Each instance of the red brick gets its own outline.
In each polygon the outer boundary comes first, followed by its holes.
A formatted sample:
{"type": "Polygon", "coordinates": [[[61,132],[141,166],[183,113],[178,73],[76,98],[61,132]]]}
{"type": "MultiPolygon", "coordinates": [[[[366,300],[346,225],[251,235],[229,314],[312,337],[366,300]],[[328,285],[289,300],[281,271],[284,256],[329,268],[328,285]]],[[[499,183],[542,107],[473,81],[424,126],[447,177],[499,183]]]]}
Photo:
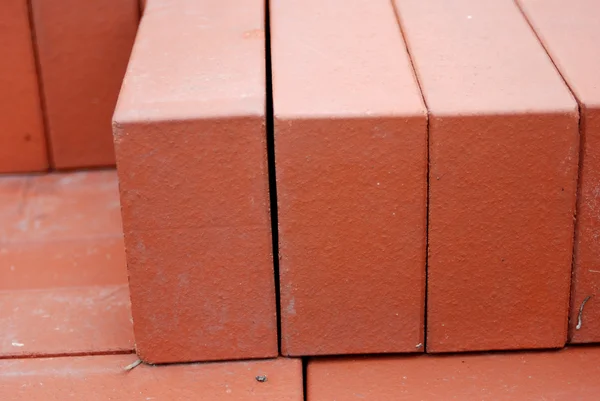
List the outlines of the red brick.
{"type": "Polygon", "coordinates": [[[7,400],[46,400],[51,399],[64,400],[69,398],[93,401],[102,400],[128,401],[133,400],[193,400],[200,399],[208,401],[226,399],[230,401],[303,401],[301,364],[299,360],[281,359],[264,361],[174,365],[168,366],[139,366],[126,373],[123,368],[136,360],[135,356],[127,355],[86,357],[8,360],[0,361],[0,398],[7,400]],[[264,383],[256,380],[256,376],[264,376],[268,379],[264,383]]]}
{"type": "Polygon", "coordinates": [[[264,6],[262,0],[252,0],[245,3],[180,0],[167,5],[151,2],[142,21],[115,115],[115,138],[137,351],[141,358],[152,363],[268,357],[277,356],[277,331],[269,204],[265,120],[265,75],[264,6]]]}
{"type": "Polygon", "coordinates": [[[31,0],[43,87],[53,166],[60,169],[67,169],[92,166],[109,166],[115,163],[111,129],[111,119],[136,33],[139,16],[138,0],[31,0]]]}
{"type": "Polygon", "coordinates": [[[48,165],[42,115],[29,19],[28,0],[3,0],[0,5],[0,48],[2,52],[0,68],[0,173],[40,171],[47,169],[48,165]]]}
{"type": "Polygon", "coordinates": [[[0,337],[0,357],[91,354],[98,353],[131,352],[134,346],[123,240],[120,219],[116,172],[60,174],[32,177],[9,177],[0,180],[0,218],[3,223],[0,231],[0,324],[4,329],[0,337]]]}
{"type": "Polygon", "coordinates": [[[580,0],[570,1],[552,0],[541,3],[533,1],[521,1],[522,8],[554,62],[579,101],[581,116],[580,130],[581,146],[581,155],[575,241],[573,282],[571,296],[570,327],[570,341],[577,343],[600,341],[600,250],[597,244],[600,233],[600,217],[598,213],[600,206],[600,96],[600,53],[597,48],[600,38],[600,28],[597,17],[600,13],[600,3],[593,0],[580,0]],[[578,330],[580,309],[587,298],[581,314],[581,323],[578,330]]]}
{"type": "Polygon", "coordinates": [[[307,381],[307,400],[353,400],[358,399],[366,401],[418,400],[505,401],[550,400],[557,401],[586,400],[596,400],[600,391],[600,348],[571,348],[566,350],[542,352],[479,354],[444,356],[388,357],[352,359],[331,359],[311,361],[308,366],[307,381]]]}
{"type": "Polygon", "coordinates": [[[555,347],[562,347],[566,341],[578,153],[578,115],[575,101],[512,0],[458,0],[450,7],[446,1],[395,0],[400,20],[430,114],[429,127],[429,190],[427,351],[436,352],[555,347]]]}
{"type": "Polygon", "coordinates": [[[282,351],[284,355],[304,355],[391,352],[422,352],[423,344],[424,289],[425,281],[427,126],[425,110],[390,2],[361,0],[341,1],[297,1],[273,2],[271,10],[275,135],[280,249],[282,351]]]}

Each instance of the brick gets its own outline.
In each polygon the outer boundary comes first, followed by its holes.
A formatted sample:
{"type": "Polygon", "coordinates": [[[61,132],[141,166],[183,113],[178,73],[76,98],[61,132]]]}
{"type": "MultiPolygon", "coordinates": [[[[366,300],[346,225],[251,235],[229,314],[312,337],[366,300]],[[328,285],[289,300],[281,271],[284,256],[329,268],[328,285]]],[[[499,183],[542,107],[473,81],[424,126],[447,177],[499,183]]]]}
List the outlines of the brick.
{"type": "Polygon", "coordinates": [[[277,355],[277,329],[269,202],[265,121],[265,74],[264,3],[260,0],[218,3],[212,1],[178,0],[167,5],[151,2],[142,21],[115,115],[115,139],[136,342],[138,355],[147,362],[178,362],[272,357],[277,355]]]}
{"type": "Polygon", "coordinates": [[[414,357],[375,357],[356,359],[344,358],[309,361],[307,372],[307,400],[343,400],[360,399],[366,401],[397,400],[441,400],[458,399],[464,401],[494,400],[501,401],[530,400],[534,399],[559,401],[582,400],[595,400],[600,392],[600,347],[590,348],[571,348],[558,351],[536,352],[521,352],[443,356],[422,355],[414,357]]]}
{"type": "Polygon", "coordinates": [[[115,165],[111,126],[111,119],[136,33],[139,16],[139,0],[32,0],[32,11],[42,78],[52,162],[54,167],[60,169],[115,165]]]}
{"type": "Polygon", "coordinates": [[[0,47],[2,51],[0,70],[0,173],[7,173],[41,171],[46,170],[48,166],[42,114],[29,18],[28,4],[27,0],[4,0],[0,5],[0,47]]]}
{"type": "Polygon", "coordinates": [[[271,10],[272,32],[273,88],[280,256],[282,353],[286,355],[311,355],[389,352],[421,352],[423,343],[426,227],[427,114],[389,1],[298,1],[273,2],[271,10]]]}
{"type": "Polygon", "coordinates": [[[509,0],[459,0],[450,7],[446,1],[395,0],[397,11],[429,111],[429,207],[428,252],[427,351],[435,352],[560,347],[566,342],[578,154],[578,116],[576,102],[515,4],[509,0]]]}
{"type": "Polygon", "coordinates": [[[4,329],[0,335],[0,358],[63,355],[96,354],[133,351],[134,346],[124,248],[120,219],[116,172],[104,172],[59,174],[31,177],[8,177],[0,180],[0,218],[3,223],[0,234],[0,324],[4,329]]]}
{"type": "Polygon", "coordinates": [[[574,256],[573,283],[571,293],[570,328],[570,341],[575,343],[600,342],[600,250],[597,245],[597,240],[600,233],[599,199],[600,193],[600,96],[600,78],[598,74],[600,67],[600,54],[598,47],[600,32],[596,16],[600,14],[600,3],[592,0],[560,1],[553,0],[541,3],[533,1],[520,1],[522,8],[560,72],[574,93],[580,105],[581,121],[580,125],[581,153],[574,256]],[[580,309],[587,298],[581,313],[581,323],[578,330],[580,309]]]}
{"type": "Polygon", "coordinates": [[[209,401],[226,399],[232,401],[258,400],[263,401],[303,401],[301,361],[291,359],[281,359],[264,361],[174,365],[168,366],[151,366],[141,365],[128,372],[123,371],[124,367],[135,361],[135,356],[129,355],[41,359],[21,359],[0,361],[0,398],[10,400],[84,399],[91,401],[108,399],[117,401],[142,400],[192,400],[200,398],[209,401]],[[256,380],[256,376],[266,376],[267,380],[261,383],[256,380]]]}

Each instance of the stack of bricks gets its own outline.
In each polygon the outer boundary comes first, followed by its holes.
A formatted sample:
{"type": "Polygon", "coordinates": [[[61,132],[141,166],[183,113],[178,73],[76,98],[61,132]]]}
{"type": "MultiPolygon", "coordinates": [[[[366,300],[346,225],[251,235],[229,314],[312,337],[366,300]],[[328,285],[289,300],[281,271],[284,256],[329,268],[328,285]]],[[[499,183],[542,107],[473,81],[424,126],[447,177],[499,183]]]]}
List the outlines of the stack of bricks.
{"type": "MultiPolygon", "coordinates": [[[[594,399],[600,391],[600,348],[564,348],[568,344],[600,342],[600,253],[597,249],[600,152],[594,141],[600,133],[599,25],[600,3],[590,0],[335,0],[239,1],[229,0],[154,0],[146,2],[112,122],[136,352],[141,362],[152,364],[238,360],[234,363],[171,366],[168,375],[177,376],[178,392],[197,376],[209,399],[224,397],[301,400],[303,373],[307,399],[447,399],[449,394],[466,399],[525,399],[550,394],[557,400],[594,399]],[[553,353],[485,354],[468,352],[560,349],[553,353]],[[241,392],[232,392],[229,379],[252,371],[250,381],[236,380],[241,392]],[[369,355],[362,358],[318,358],[336,355],[369,355]],[[299,357],[307,357],[304,374],[299,357]]],[[[65,78],[81,79],[61,66],[61,54],[82,53],[81,70],[96,68],[97,52],[60,37],[70,14],[55,11],[48,0],[32,0],[35,47],[27,36],[26,9],[9,9],[24,21],[11,40],[24,46],[15,58],[25,73],[7,89],[30,94],[19,109],[34,118],[6,120],[12,129],[31,132],[20,171],[45,168],[44,118],[48,132],[52,165],[60,169],[113,164],[112,147],[102,132],[121,66],[111,64],[102,89],[60,85],[65,78]],[[95,93],[105,100],[99,108],[74,115],[63,107],[95,93]],[[89,122],[96,154],[88,155],[73,134],[89,122]],[[40,70],[42,97],[37,91],[35,59],[40,70]]],[[[114,18],[127,31],[119,33],[101,24],[113,9],[105,3],[88,3],[90,20],[72,28],[92,30],[124,59],[136,33],[137,3],[114,18]]],[[[16,363],[8,373],[27,371],[35,378],[58,367],[54,360],[16,363]]],[[[136,387],[166,392],[148,378],[150,366],[134,371],[136,387]]],[[[104,374],[129,358],[106,355],[100,365],[104,374]]],[[[89,359],[73,361],[74,370],[89,371],[89,359]]],[[[105,383],[96,378],[76,386],[101,388],[105,383]]],[[[129,382],[112,376],[109,381],[116,387],[129,382]]]]}
{"type": "MultiPolygon", "coordinates": [[[[243,3],[181,0],[147,4],[115,115],[114,128],[136,338],[139,356],[150,363],[275,357],[278,335],[283,356],[508,350],[564,347],[568,337],[567,321],[574,331],[581,304],[586,298],[591,317],[597,309],[588,296],[597,290],[592,274],[582,271],[593,264],[594,203],[581,199],[594,196],[593,156],[583,156],[576,252],[576,271],[570,317],[569,313],[581,126],[584,151],[593,146],[593,81],[581,67],[586,50],[578,57],[562,56],[571,40],[556,33],[551,16],[565,5],[559,0],[550,9],[524,0],[523,8],[531,7],[533,27],[548,34],[532,29],[518,4],[511,1],[416,1],[273,1],[267,10],[261,0],[243,3]],[[584,88],[575,97],[569,87],[584,88]]],[[[591,323],[586,330],[570,335],[576,342],[597,339],[598,330],[591,323]]]]}

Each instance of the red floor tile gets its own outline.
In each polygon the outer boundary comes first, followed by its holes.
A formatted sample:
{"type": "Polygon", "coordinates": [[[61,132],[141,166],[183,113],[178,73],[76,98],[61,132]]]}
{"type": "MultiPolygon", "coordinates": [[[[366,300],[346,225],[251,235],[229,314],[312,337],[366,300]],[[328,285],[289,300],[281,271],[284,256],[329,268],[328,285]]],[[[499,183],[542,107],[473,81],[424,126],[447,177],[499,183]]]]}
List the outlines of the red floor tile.
{"type": "Polygon", "coordinates": [[[184,400],[272,401],[303,401],[301,361],[294,359],[282,359],[261,361],[151,366],[141,365],[126,373],[123,368],[137,359],[131,355],[38,359],[20,359],[0,361],[0,400],[60,400],[73,399],[90,401],[101,400],[129,401],[138,400],[184,400]],[[267,380],[261,382],[256,379],[261,376],[267,380]]]}
{"type": "Polygon", "coordinates": [[[134,342],[131,327],[129,304],[129,294],[127,285],[94,286],[40,289],[34,290],[0,291],[0,326],[2,330],[0,345],[0,356],[7,357],[50,355],[75,355],[99,353],[127,352],[132,350],[134,342]]]}
{"type": "Polygon", "coordinates": [[[511,401],[525,400],[556,401],[594,401],[600,399],[600,348],[581,347],[558,351],[517,353],[475,354],[444,356],[389,357],[350,359],[343,358],[311,361],[308,366],[307,389],[308,401],[336,400],[387,401],[412,400],[511,401]]]}
{"type": "Polygon", "coordinates": [[[139,4],[137,0],[30,0],[32,24],[35,32],[40,79],[42,83],[47,132],[53,168],[70,169],[88,166],[109,166],[115,164],[111,120],[139,22],[139,4]]]}
{"type": "Polygon", "coordinates": [[[0,309],[0,357],[130,352],[134,346],[119,205],[117,179],[115,171],[100,171],[25,177],[5,177],[0,179],[0,254],[0,309]]]}
{"type": "Polygon", "coordinates": [[[29,172],[46,170],[48,165],[44,127],[32,38],[30,27],[28,1],[24,0],[2,0],[0,4],[0,45],[2,61],[0,65],[0,85],[2,89],[0,93],[0,173],[29,172]]]}

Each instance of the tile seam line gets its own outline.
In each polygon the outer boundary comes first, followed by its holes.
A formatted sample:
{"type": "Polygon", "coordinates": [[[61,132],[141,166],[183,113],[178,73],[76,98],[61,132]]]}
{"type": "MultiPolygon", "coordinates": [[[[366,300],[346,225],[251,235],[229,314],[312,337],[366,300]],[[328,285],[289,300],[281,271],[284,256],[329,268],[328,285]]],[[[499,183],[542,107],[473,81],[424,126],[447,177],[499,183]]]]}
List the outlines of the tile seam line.
{"type": "Polygon", "coordinates": [[[577,216],[581,199],[581,187],[580,176],[583,160],[583,134],[582,136],[583,125],[581,120],[582,116],[582,103],[569,83],[558,67],[549,50],[535,28],[532,21],[524,10],[519,0],[513,0],[514,4],[527,24],[565,85],[571,94],[577,105],[578,142],[578,156],[576,182],[576,192],[573,216],[574,222],[573,227],[572,244],[571,271],[570,276],[571,282],[569,286],[569,301],[567,306],[566,329],[565,345],[572,340],[570,332],[571,320],[571,310],[574,302],[573,295],[575,268],[575,260],[576,256],[575,252],[578,235],[577,235],[579,223],[577,216]]]}
{"type": "Polygon", "coordinates": [[[27,359],[37,359],[60,358],[73,358],[89,356],[97,356],[120,355],[135,355],[135,348],[131,346],[131,349],[112,350],[100,351],[65,352],[51,353],[34,353],[19,355],[0,355],[0,361],[27,359]]]}
{"type": "Polygon", "coordinates": [[[51,171],[55,163],[52,150],[52,143],[50,135],[50,130],[47,112],[47,106],[42,75],[42,69],[39,52],[38,40],[35,28],[33,8],[32,0],[27,0],[26,5],[28,13],[28,20],[29,24],[32,48],[36,74],[40,112],[41,110],[43,135],[45,142],[45,154],[47,158],[47,168],[43,171],[51,171]]]}
{"type": "Polygon", "coordinates": [[[396,4],[395,0],[389,0],[391,4],[401,37],[405,47],[415,81],[417,85],[425,110],[426,126],[426,145],[427,152],[426,157],[427,161],[426,176],[427,185],[426,200],[425,240],[425,272],[424,295],[423,330],[423,354],[427,352],[427,321],[428,299],[428,283],[429,261],[429,224],[430,202],[430,152],[429,148],[430,132],[430,110],[424,95],[422,84],[418,74],[408,41],[406,37],[405,30],[402,24],[399,10],[396,4]]]}
{"type": "MultiPolygon", "coordinates": [[[[79,285],[72,286],[66,285],[53,286],[49,287],[35,288],[4,289],[0,288],[0,296],[9,293],[13,294],[18,293],[34,293],[51,292],[65,290],[72,290],[76,291],[90,289],[100,289],[115,288],[115,291],[124,287],[128,287],[128,283],[116,283],[112,284],[101,284],[79,285]]],[[[110,293],[107,297],[111,296],[114,293],[110,293]]]]}

